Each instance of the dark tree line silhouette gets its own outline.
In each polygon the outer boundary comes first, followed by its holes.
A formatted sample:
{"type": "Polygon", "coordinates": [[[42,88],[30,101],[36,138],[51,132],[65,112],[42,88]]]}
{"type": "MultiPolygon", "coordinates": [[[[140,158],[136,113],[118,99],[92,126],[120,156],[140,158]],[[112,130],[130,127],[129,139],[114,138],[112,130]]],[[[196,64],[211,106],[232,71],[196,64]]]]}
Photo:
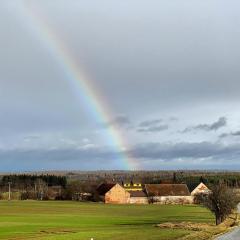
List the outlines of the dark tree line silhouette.
{"type": "Polygon", "coordinates": [[[9,182],[10,182],[13,188],[17,188],[21,186],[30,186],[34,187],[35,184],[37,180],[41,180],[47,184],[49,186],[61,186],[64,188],[66,187],[67,183],[67,179],[65,176],[45,175],[32,175],[23,174],[19,175],[7,175],[3,176],[0,182],[0,184],[3,188],[3,186],[7,186],[9,182]]]}

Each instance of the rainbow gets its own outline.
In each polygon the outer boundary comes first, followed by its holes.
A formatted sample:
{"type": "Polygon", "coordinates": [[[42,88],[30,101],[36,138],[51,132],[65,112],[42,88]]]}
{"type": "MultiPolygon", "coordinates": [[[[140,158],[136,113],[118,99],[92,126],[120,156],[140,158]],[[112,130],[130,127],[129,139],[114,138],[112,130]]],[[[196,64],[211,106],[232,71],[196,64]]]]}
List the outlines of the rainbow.
{"type": "MultiPolygon", "coordinates": [[[[56,60],[63,71],[69,84],[72,86],[74,92],[81,102],[83,102],[91,116],[96,119],[105,124],[109,123],[112,119],[113,114],[101,95],[99,89],[87,75],[76,60],[67,47],[48,24],[48,22],[44,16],[39,12],[39,8],[34,8],[25,2],[23,9],[24,19],[27,15],[29,23],[28,24],[37,35],[40,41],[44,43],[50,53],[56,60]]],[[[126,144],[121,133],[117,127],[109,126],[106,132],[106,138],[108,142],[119,155],[118,159],[122,162],[124,169],[130,170],[134,170],[138,169],[138,164],[134,158],[128,153],[126,144]]]]}

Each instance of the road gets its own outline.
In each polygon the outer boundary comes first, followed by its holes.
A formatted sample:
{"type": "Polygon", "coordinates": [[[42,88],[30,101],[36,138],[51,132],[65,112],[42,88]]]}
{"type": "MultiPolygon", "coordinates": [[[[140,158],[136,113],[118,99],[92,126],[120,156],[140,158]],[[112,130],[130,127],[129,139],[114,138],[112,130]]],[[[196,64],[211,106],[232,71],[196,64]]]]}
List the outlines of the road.
{"type": "MultiPolygon", "coordinates": [[[[221,236],[215,239],[218,240],[240,240],[240,227],[239,227],[234,230],[221,236]]],[[[238,206],[238,211],[240,214],[240,203],[238,206]]]]}

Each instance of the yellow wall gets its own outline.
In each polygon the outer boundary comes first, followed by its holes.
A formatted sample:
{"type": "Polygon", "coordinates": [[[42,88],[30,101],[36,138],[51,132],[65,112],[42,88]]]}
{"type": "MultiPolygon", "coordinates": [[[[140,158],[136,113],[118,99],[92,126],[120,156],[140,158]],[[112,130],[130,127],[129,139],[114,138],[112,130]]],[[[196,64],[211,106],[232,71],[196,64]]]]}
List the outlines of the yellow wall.
{"type": "Polygon", "coordinates": [[[110,203],[125,204],[130,202],[130,193],[129,193],[122,187],[118,184],[116,184],[112,189],[105,194],[105,203],[110,203]]]}

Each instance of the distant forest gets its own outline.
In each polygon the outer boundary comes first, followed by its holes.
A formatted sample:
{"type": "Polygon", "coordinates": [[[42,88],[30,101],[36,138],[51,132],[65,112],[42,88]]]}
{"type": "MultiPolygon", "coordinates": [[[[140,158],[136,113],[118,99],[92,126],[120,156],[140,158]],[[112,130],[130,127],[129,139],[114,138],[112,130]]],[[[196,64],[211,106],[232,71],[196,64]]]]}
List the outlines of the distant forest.
{"type": "Polygon", "coordinates": [[[8,186],[8,183],[11,183],[11,186],[14,188],[33,187],[37,182],[41,181],[48,185],[49,186],[61,186],[64,188],[65,188],[67,183],[67,179],[66,176],[46,175],[37,175],[21,174],[19,175],[16,174],[12,175],[7,175],[3,176],[0,182],[0,185],[1,187],[8,186]]]}
{"type": "Polygon", "coordinates": [[[99,184],[103,182],[117,182],[121,184],[126,183],[151,183],[155,184],[164,183],[184,183],[188,185],[190,191],[194,189],[200,182],[202,182],[209,186],[220,182],[224,183],[228,186],[232,188],[240,188],[240,172],[217,172],[183,171],[105,171],[99,171],[94,172],[69,172],[64,174],[62,173],[58,175],[49,173],[45,174],[44,173],[38,174],[14,174],[4,175],[0,176],[0,187],[2,188],[7,187],[10,181],[12,188],[20,188],[33,187],[40,181],[44,182],[48,187],[55,186],[60,186],[65,189],[71,182],[88,185],[93,184],[99,184]]]}
{"type": "MultiPolygon", "coordinates": [[[[233,188],[240,188],[240,176],[239,174],[235,175],[228,175],[222,174],[220,175],[213,175],[207,176],[209,175],[201,176],[183,176],[179,178],[173,176],[173,182],[178,183],[186,183],[190,191],[192,191],[198,184],[202,182],[208,186],[211,187],[211,185],[214,185],[219,183],[223,183],[227,185],[228,187],[233,188]]],[[[165,181],[159,181],[159,183],[163,182],[165,181]]]]}

